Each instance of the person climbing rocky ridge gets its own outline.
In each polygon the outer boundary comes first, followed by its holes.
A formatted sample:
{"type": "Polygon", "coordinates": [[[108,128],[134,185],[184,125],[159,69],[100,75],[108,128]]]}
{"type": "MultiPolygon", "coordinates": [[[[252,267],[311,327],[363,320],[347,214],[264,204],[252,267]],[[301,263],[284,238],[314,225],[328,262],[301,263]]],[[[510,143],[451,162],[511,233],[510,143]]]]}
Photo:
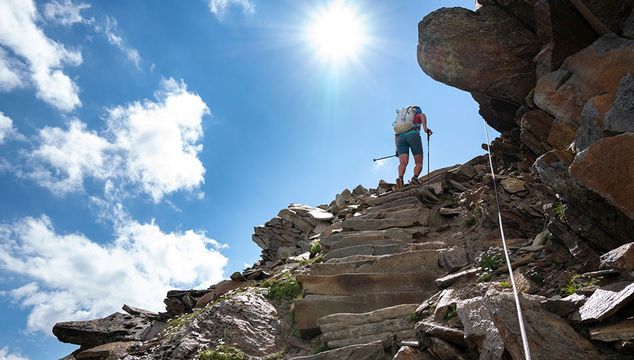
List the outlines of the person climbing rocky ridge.
{"type": "Polygon", "coordinates": [[[515,282],[519,290],[529,346],[534,359],[634,359],[634,166],[634,0],[583,0],[588,9],[611,33],[599,34],[572,2],[549,0],[480,0],[478,11],[442,8],[426,16],[419,25],[418,61],[424,71],[437,80],[473,93],[483,118],[502,135],[490,144],[496,176],[490,174],[487,156],[479,156],[463,164],[440,169],[420,178],[422,183],[395,191],[392,184],[381,181],[375,189],[343,190],[330,204],[313,207],[291,204],[265,225],[254,229],[253,241],[263,249],[260,262],[205,290],[172,290],[166,295],[166,312],[153,313],[125,305],[123,311],[98,320],[55,324],[53,331],[60,341],[81,345],[68,359],[425,359],[524,359],[515,307],[501,249],[493,184],[497,185],[515,282]]]}

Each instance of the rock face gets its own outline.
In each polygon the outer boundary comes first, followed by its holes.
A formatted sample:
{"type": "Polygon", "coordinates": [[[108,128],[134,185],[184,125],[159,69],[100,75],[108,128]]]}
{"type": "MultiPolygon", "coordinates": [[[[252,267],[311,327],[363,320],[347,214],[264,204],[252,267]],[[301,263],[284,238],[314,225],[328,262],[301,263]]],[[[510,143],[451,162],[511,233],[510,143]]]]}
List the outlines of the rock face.
{"type": "Polygon", "coordinates": [[[309,250],[309,238],[314,235],[320,233],[331,225],[333,215],[325,210],[298,204],[291,204],[288,208],[280,211],[277,217],[272,219],[262,226],[255,227],[252,239],[262,250],[262,260],[271,264],[278,260],[284,259],[290,256],[298,255],[309,250]]]}

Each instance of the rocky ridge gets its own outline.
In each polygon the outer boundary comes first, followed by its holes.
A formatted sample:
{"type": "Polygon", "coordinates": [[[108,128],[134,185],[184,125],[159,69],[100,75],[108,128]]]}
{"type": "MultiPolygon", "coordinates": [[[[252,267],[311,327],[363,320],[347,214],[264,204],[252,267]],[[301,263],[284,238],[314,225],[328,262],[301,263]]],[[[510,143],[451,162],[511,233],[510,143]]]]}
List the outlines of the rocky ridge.
{"type": "Polygon", "coordinates": [[[464,164],[434,171],[419,184],[397,190],[382,180],[375,189],[343,190],[330,204],[314,207],[292,204],[254,232],[253,241],[263,249],[261,262],[206,290],[171,290],[165,298],[166,312],[156,314],[124,305],[124,312],[93,321],[58,323],[52,331],[62,341],[81,345],[68,359],[524,359],[510,281],[501,252],[493,183],[497,183],[501,212],[533,359],[634,359],[634,166],[634,1],[480,0],[478,11],[442,8],[428,15],[419,24],[418,60],[424,72],[438,80],[471,92],[485,121],[502,133],[490,146],[497,176],[488,173],[488,158],[481,155],[464,164]]]}

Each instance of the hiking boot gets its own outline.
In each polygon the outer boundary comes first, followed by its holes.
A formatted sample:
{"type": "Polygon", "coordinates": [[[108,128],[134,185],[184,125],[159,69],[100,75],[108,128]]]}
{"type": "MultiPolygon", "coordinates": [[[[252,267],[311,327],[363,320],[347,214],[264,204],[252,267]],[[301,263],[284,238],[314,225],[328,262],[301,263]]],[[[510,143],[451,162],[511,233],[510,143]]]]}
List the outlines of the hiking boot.
{"type": "Polygon", "coordinates": [[[404,185],[403,179],[400,177],[396,179],[396,187],[397,191],[398,189],[402,189],[404,185]]]}
{"type": "Polygon", "coordinates": [[[419,185],[421,184],[418,177],[417,176],[413,176],[410,181],[410,185],[419,185]]]}

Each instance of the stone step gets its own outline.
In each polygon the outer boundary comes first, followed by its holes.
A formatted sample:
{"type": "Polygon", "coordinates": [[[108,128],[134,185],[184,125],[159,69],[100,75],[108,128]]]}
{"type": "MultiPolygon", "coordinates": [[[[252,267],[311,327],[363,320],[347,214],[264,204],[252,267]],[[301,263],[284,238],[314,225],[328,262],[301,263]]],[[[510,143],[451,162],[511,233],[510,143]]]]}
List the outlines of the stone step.
{"type": "Polygon", "coordinates": [[[414,187],[408,187],[407,189],[399,191],[387,193],[387,194],[367,199],[365,201],[370,207],[374,207],[396,201],[401,199],[410,197],[417,198],[424,203],[433,203],[439,201],[437,197],[428,189],[419,185],[414,187]]]}
{"type": "Polygon", "coordinates": [[[368,255],[379,256],[400,253],[409,251],[411,248],[410,244],[395,241],[393,244],[377,245],[372,244],[368,245],[359,245],[350,247],[331,250],[327,252],[324,258],[327,261],[333,259],[337,259],[357,255],[368,255]]]}
{"type": "Polygon", "coordinates": [[[320,327],[322,334],[321,339],[327,344],[329,348],[335,348],[347,345],[362,343],[374,338],[379,341],[383,341],[385,346],[391,345],[389,341],[400,340],[416,340],[416,335],[414,329],[415,324],[410,321],[410,315],[415,311],[418,306],[417,304],[403,304],[360,314],[348,313],[335,314],[318,319],[317,322],[320,327]]]}
{"type": "Polygon", "coordinates": [[[417,331],[412,329],[403,330],[394,332],[390,331],[383,333],[372,334],[361,336],[345,338],[337,340],[333,340],[327,341],[327,347],[334,349],[349,346],[357,344],[361,344],[373,341],[381,341],[385,348],[391,347],[395,342],[399,342],[405,340],[417,340],[417,331]]]}
{"type": "Polygon", "coordinates": [[[316,320],[325,316],[340,313],[358,313],[369,312],[378,309],[403,304],[407,304],[420,303],[437,291],[435,290],[423,290],[421,291],[391,292],[387,293],[376,293],[345,296],[337,295],[307,295],[301,300],[295,302],[296,328],[306,335],[319,333],[319,328],[316,320]]]}
{"type": "Polygon", "coordinates": [[[411,304],[403,304],[382,308],[365,313],[339,313],[326,316],[318,319],[317,322],[323,332],[340,330],[348,327],[370,323],[379,322],[390,319],[394,319],[406,317],[413,313],[419,306],[419,303],[413,303],[411,304]]]}
{"type": "Polygon", "coordinates": [[[422,238],[430,231],[427,227],[415,227],[406,229],[397,228],[393,228],[382,230],[348,231],[340,232],[321,239],[321,245],[331,250],[360,245],[374,244],[378,245],[385,244],[389,244],[397,241],[409,243],[422,238]]]}
{"type": "Polygon", "coordinates": [[[417,226],[433,226],[440,225],[443,220],[437,212],[426,208],[414,208],[396,211],[383,214],[373,214],[354,217],[347,219],[342,222],[342,226],[344,230],[382,230],[392,228],[407,228],[417,226]]]}
{"type": "Polygon", "coordinates": [[[365,214],[378,213],[380,212],[393,211],[394,209],[406,206],[411,206],[426,207],[417,197],[405,197],[394,201],[377,206],[370,207],[364,211],[365,214]]]}
{"type": "Polygon", "coordinates": [[[298,275],[297,280],[303,287],[304,294],[339,295],[370,294],[374,293],[416,291],[437,289],[435,284],[436,276],[434,272],[424,272],[402,273],[348,273],[333,275],[298,275]]]}
{"type": "Polygon", "coordinates": [[[376,341],[368,343],[349,346],[323,352],[317,354],[292,358],[291,360],[339,360],[343,359],[354,360],[384,360],[386,355],[384,349],[382,341],[376,341]]]}
{"type": "Polygon", "coordinates": [[[313,264],[310,269],[310,275],[332,275],[348,273],[404,273],[426,271],[431,273],[435,273],[438,278],[442,272],[438,265],[438,252],[435,250],[421,250],[419,251],[406,252],[391,255],[373,256],[370,259],[336,264],[329,263],[313,264]]]}

